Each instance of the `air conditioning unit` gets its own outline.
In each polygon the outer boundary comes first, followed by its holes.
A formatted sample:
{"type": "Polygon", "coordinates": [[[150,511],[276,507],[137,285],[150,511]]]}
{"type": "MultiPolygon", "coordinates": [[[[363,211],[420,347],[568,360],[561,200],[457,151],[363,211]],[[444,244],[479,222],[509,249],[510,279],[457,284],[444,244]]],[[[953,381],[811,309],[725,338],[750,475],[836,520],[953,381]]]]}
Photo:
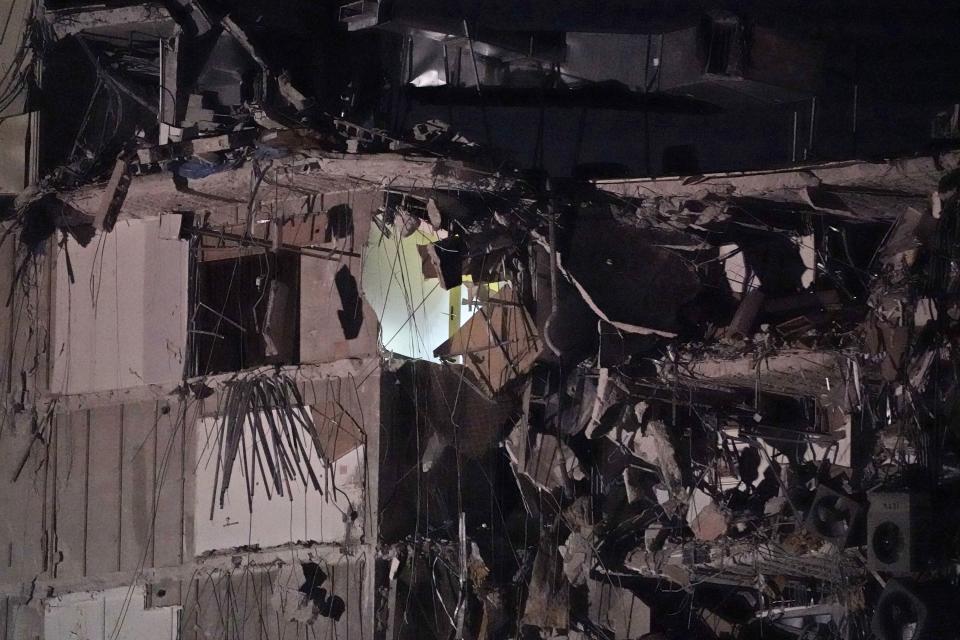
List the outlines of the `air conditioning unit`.
{"type": "Polygon", "coordinates": [[[821,537],[832,542],[841,549],[856,543],[863,533],[863,507],[853,499],[824,485],[819,485],[813,501],[806,515],[804,524],[806,528],[821,537]]]}
{"type": "Polygon", "coordinates": [[[932,119],[931,126],[931,138],[937,140],[952,140],[960,139],[960,103],[956,103],[951,109],[939,113],[932,119]]]}
{"type": "Polygon", "coordinates": [[[957,602],[956,589],[950,585],[941,583],[916,583],[892,579],[887,584],[877,601],[871,621],[871,629],[877,640],[902,640],[907,637],[913,640],[944,640],[957,637],[954,628],[957,622],[957,617],[954,612],[957,602]]]}
{"type": "Polygon", "coordinates": [[[931,563],[930,536],[931,509],[928,495],[916,493],[899,492],[895,493],[875,493],[870,495],[867,528],[868,565],[871,569],[897,575],[905,575],[922,569],[931,563]]]}
{"type": "Polygon", "coordinates": [[[731,13],[720,11],[711,13],[701,24],[700,37],[704,52],[704,74],[711,75],[738,77],[742,74],[744,53],[743,30],[743,24],[740,18],[731,13]]]}
{"type": "Polygon", "coordinates": [[[348,31],[354,31],[372,27],[377,25],[379,21],[379,16],[380,2],[367,0],[359,0],[354,2],[350,2],[341,6],[339,12],[339,21],[347,26],[348,31]]]}

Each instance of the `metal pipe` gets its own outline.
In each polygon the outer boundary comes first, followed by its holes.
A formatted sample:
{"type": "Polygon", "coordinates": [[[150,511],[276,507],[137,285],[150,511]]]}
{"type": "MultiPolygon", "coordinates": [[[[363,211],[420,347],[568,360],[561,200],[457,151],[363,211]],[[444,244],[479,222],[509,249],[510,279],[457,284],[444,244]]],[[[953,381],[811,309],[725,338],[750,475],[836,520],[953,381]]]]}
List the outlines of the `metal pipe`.
{"type": "MultiPolygon", "coordinates": [[[[196,236],[214,238],[236,243],[242,246],[255,246],[270,249],[276,248],[271,241],[253,237],[249,237],[206,229],[192,228],[189,233],[196,236]]],[[[315,258],[338,261],[340,256],[355,257],[362,257],[359,253],[334,249],[323,248],[303,247],[292,245],[281,244],[276,249],[315,258]]]]}
{"type": "Polygon", "coordinates": [[[797,137],[798,117],[798,113],[796,110],[793,112],[792,135],[791,160],[792,163],[796,163],[797,157],[797,137]]]}
{"type": "Polygon", "coordinates": [[[464,31],[468,44],[471,58],[476,77],[476,87],[478,95],[482,95],[481,79],[479,73],[478,65],[472,39],[469,32],[467,21],[463,19],[463,25],[464,31]]]}

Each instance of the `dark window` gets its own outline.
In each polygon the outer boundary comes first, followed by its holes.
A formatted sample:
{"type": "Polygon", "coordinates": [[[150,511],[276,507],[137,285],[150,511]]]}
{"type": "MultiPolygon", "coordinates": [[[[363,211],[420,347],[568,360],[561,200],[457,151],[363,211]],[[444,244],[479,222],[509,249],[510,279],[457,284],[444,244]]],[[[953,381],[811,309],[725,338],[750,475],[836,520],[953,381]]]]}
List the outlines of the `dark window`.
{"type": "Polygon", "coordinates": [[[236,371],[266,364],[296,364],[299,360],[299,256],[291,253],[249,255],[217,260],[196,260],[191,294],[192,312],[190,331],[191,340],[192,374],[199,375],[236,371]]]}

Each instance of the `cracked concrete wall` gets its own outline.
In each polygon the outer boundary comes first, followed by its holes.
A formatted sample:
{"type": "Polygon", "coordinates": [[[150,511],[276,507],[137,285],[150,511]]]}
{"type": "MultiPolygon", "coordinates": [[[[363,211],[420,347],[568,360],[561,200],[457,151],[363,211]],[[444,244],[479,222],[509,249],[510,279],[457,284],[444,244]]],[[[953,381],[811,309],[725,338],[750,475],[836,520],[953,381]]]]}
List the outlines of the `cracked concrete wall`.
{"type": "MultiPolygon", "coordinates": [[[[24,458],[23,472],[15,483],[8,475],[0,479],[0,510],[7,516],[0,527],[0,592],[10,599],[0,601],[0,638],[35,637],[37,611],[44,597],[141,582],[147,573],[171,571],[188,577],[201,549],[195,542],[198,515],[207,511],[212,495],[198,483],[198,449],[204,444],[197,427],[204,417],[216,415],[221,401],[219,382],[210,381],[218,389],[205,399],[171,395],[148,401],[123,395],[106,392],[88,408],[55,414],[41,442],[27,429],[5,431],[0,463],[4,469],[16,469],[24,458]]],[[[360,424],[367,443],[346,456],[333,469],[339,474],[354,455],[353,473],[338,475],[341,490],[353,496],[354,507],[361,512],[348,531],[338,509],[324,515],[337,520],[324,527],[328,543],[352,548],[354,553],[371,553],[375,523],[376,493],[365,489],[376,482],[380,381],[377,360],[356,361],[335,375],[299,378],[298,385],[305,403],[318,406],[334,402],[360,424]]],[[[163,590],[158,602],[180,604],[189,594],[189,579],[163,590]]],[[[266,546],[310,539],[290,530],[285,517],[272,523],[287,533],[262,542],[266,546]]],[[[310,504],[320,506],[324,497],[307,495],[310,504]]],[[[90,394],[72,399],[78,402],[95,398],[90,394]]],[[[235,482],[241,490],[243,483],[237,468],[235,482]]],[[[237,543],[223,538],[220,549],[237,543]]],[[[344,590],[356,577],[350,578],[343,576],[344,590]]]]}
{"type": "MultiPolygon", "coordinates": [[[[346,358],[368,357],[377,353],[379,329],[377,317],[362,293],[363,267],[364,258],[343,256],[337,261],[318,259],[304,256],[300,258],[300,362],[330,362],[346,358]]],[[[331,197],[324,202],[329,239],[320,246],[359,253],[363,252],[373,216],[383,199],[380,192],[339,193],[337,198],[331,197]],[[334,216],[343,216],[335,221],[334,216]]]]}

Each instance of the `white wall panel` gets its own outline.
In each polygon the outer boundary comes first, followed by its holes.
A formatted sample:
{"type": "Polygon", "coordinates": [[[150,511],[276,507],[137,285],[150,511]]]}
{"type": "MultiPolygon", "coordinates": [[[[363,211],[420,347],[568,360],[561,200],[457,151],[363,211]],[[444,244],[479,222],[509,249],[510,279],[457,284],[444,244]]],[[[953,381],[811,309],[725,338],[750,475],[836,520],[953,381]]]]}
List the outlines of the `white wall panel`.
{"type": "Polygon", "coordinates": [[[186,242],[158,238],[159,220],[120,221],[112,233],[97,235],[88,247],[81,247],[71,240],[66,246],[76,282],[69,283],[66,254],[61,249],[57,260],[53,391],[65,394],[130,387],[150,383],[177,381],[181,377],[186,338],[188,246],[186,242]]]}
{"type": "MultiPolygon", "coordinates": [[[[329,468],[322,463],[309,437],[305,439],[308,454],[323,492],[318,492],[312,485],[305,487],[299,480],[292,480],[282,496],[277,495],[271,486],[272,498],[268,498],[261,471],[255,472],[252,514],[248,500],[245,470],[238,455],[234,465],[223,509],[216,503],[211,521],[210,505],[215,491],[215,479],[218,460],[217,449],[218,418],[208,418],[200,421],[196,430],[197,461],[194,508],[195,536],[194,554],[199,555],[206,551],[255,544],[265,547],[281,545],[293,541],[348,542],[348,528],[355,531],[344,518],[351,510],[362,511],[365,476],[363,445],[345,455],[329,468]]],[[[246,439],[247,459],[252,459],[253,444],[248,435],[246,439]]]]}

